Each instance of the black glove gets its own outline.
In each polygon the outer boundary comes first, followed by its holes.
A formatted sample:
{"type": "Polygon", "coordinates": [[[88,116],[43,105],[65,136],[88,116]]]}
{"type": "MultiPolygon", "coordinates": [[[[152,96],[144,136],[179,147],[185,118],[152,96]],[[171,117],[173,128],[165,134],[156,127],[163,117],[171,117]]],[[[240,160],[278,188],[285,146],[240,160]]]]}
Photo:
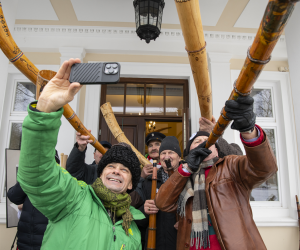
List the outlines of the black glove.
{"type": "Polygon", "coordinates": [[[250,130],[254,127],[256,119],[256,115],[253,111],[253,107],[254,99],[250,96],[240,96],[235,100],[230,100],[226,101],[225,106],[226,116],[233,121],[231,128],[237,130],[241,132],[249,131],[250,130]]]}
{"type": "Polygon", "coordinates": [[[205,148],[206,142],[207,141],[205,141],[192,150],[190,152],[186,158],[185,159],[186,162],[191,170],[191,171],[196,172],[198,169],[200,165],[205,158],[212,153],[212,151],[208,149],[205,148]]]}

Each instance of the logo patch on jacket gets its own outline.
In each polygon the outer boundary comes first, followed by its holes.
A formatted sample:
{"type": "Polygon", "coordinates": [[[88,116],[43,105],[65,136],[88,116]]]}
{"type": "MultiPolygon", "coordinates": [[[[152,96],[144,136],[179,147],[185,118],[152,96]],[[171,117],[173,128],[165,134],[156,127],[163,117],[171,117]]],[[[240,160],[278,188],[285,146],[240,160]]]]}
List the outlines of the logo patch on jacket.
{"type": "MultiPolygon", "coordinates": [[[[129,234],[133,235],[132,229],[130,227],[128,230],[129,234]]],[[[124,246],[125,248],[125,245],[124,246]]]]}

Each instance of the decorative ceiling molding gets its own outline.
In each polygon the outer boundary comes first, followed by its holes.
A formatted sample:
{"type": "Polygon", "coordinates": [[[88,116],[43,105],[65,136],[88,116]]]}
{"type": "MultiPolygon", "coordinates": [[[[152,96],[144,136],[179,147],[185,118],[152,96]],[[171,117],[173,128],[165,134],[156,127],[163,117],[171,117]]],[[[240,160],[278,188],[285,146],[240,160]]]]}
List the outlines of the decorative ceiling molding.
{"type": "MultiPolygon", "coordinates": [[[[22,34],[45,34],[58,35],[56,34],[69,35],[84,36],[88,34],[90,36],[97,36],[122,35],[132,36],[137,37],[135,28],[113,27],[86,27],[78,26],[80,27],[68,26],[41,26],[19,25],[15,25],[14,29],[15,33],[22,34]]],[[[247,33],[224,32],[208,31],[204,31],[205,38],[209,40],[212,39],[222,40],[245,41],[253,41],[256,35],[257,34],[247,33]]],[[[168,30],[164,29],[161,32],[160,36],[175,37],[182,39],[183,35],[181,30],[176,30],[172,29],[168,30]]],[[[285,37],[282,35],[278,42],[285,42],[285,37]]]]}
{"type": "MultiPolygon", "coordinates": [[[[87,53],[108,54],[154,55],[177,56],[186,56],[184,38],[180,29],[163,29],[159,37],[153,42],[147,44],[139,39],[134,28],[124,27],[66,26],[46,25],[26,25],[16,24],[14,28],[14,37],[17,43],[24,52],[58,52],[59,47],[81,47],[85,49],[87,53]]],[[[256,35],[252,33],[220,32],[212,31],[204,31],[208,52],[229,53],[233,55],[233,58],[245,58],[248,48],[252,43],[256,35]]],[[[281,36],[272,56],[273,60],[287,60],[287,55],[285,37],[281,36]]]]}

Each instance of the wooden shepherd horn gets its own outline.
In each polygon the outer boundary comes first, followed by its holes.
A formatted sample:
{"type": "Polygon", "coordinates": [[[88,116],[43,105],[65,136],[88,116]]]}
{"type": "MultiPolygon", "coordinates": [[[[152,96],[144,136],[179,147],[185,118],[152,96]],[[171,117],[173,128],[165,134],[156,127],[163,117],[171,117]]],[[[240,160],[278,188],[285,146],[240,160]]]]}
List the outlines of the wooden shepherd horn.
{"type": "Polygon", "coordinates": [[[126,137],[124,133],[121,129],[115,117],[110,103],[108,102],[107,102],[100,107],[100,109],[107,124],[107,125],[114,137],[118,142],[122,142],[126,143],[131,146],[132,149],[136,154],[141,164],[144,166],[147,164],[152,164],[134,147],[126,137]]]}
{"type": "Polygon", "coordinates": [[[204,36],[201,17],[200,13],[199,0],[175,0],[177,10],[186,46],[185,48],[188,54],[189,59],[192,72],[197,92],[199,105],[200,106],[201,116],[206,118],[212,121],[212,94],[208,66],[206,48],[206,44],[204,36]]]}
{"type": "MultiPolygon", "coordinates": [[[[252,45],[248,50],[248,54],[243,67],[238,78],[234,84],[234,88],[228,100],[233,100],[241,96],[245,96],[250,95],[253,86],[264,67],[271,59],[271,54],[287,23],[295,7],[295,4],[300,0],[269,0],[265,13],[254,41],[252,45]]],[[[220,116],[211,134],[210,135],[206,144],[206,148],[208,148],[215,143],[220,136],[224,133],[224,131],[231,121],[231,120],[226,117],[226,113],[223,107],[220,116]]]]}
{"type": "MultiPolygon", "coordinates": [[[[38,76],[42,77],[39,81],[39,83],[43,82],[46,84],[57,72],[43,71],[39,71],[35,66],[23,53],[16,44],[9,30],[3,13],[1,1],[0,3],[0,25],[1,23],[0,32],[0,48],[10,61],[15,66],[32,82],[36,85],[38,76]]],[[[69,104],[63,106],[64,110],[63,114],[73,127],[79,132],[84,135],[89,135],[91,140],[93,140],[92,145],[99,151],[103,154],[105,154],[106,150],[97,140],[85,127],[72,109],[69,104]]],[[[44,86],[40,86],[39,89],[44,86]]]]}

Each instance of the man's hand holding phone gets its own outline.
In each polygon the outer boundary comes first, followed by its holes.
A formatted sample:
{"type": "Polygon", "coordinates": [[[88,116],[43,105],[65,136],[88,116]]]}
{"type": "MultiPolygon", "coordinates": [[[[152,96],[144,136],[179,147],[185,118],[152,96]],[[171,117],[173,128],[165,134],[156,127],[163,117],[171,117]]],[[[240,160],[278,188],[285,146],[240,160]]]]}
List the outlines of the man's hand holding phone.
{"type": "Polygon", "coordinates": [[[39,98],[37,105],[38,110],[46,113],[55,112],[66,104],[72,101],[74,97],[82,87],[78,82],[74,82],[70,85],[69,79],[71,71],[71,67],[76,63],[80,63],[80,59],[75,59],[71,58],[63,63],[60,68],[56,75],[49,81],[43,90],[39,98]]]}

